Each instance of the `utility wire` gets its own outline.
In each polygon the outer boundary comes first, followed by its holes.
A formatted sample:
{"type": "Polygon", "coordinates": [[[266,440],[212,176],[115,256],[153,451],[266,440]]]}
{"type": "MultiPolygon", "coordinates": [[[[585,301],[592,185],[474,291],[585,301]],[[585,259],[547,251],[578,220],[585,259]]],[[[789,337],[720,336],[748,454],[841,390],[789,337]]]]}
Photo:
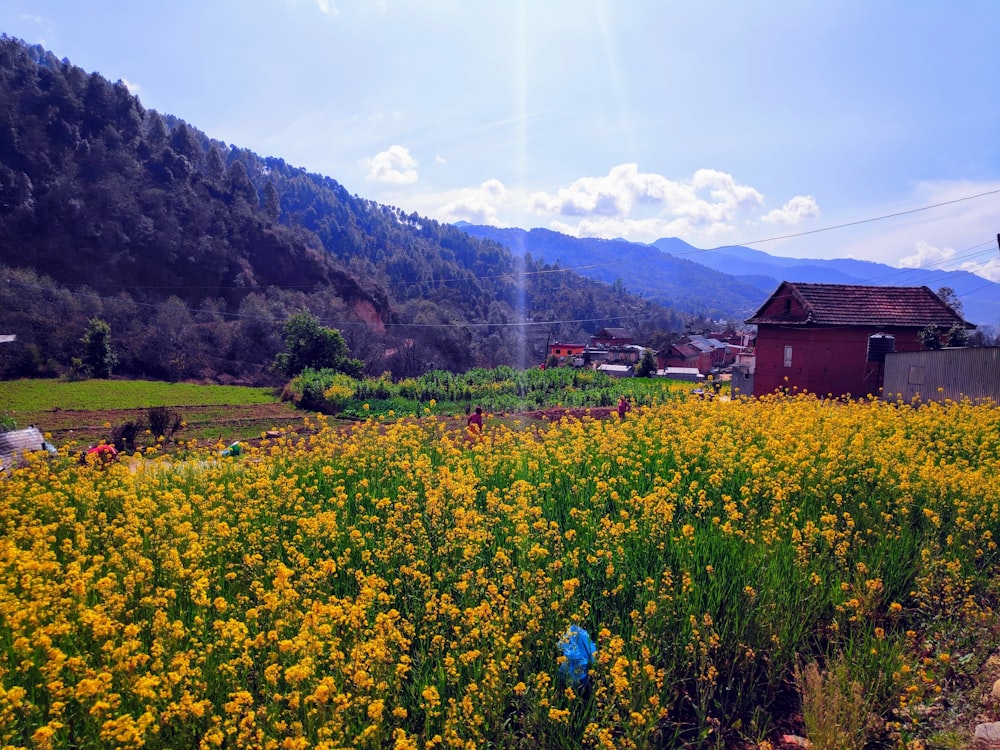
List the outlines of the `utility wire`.
{"type": "MultiPolygon", "coordinates": [[[[759,244],[820,233],[884,220],[917,213],[990,195],[1000,194],[1000,188],[973,195],[959,198],[904,211],[884,215],[796,233],[777,236],[741,243],[744,246],[759,244]]],[[[739,245],[726,245],[711,249],[722,249],[726,247],[733,247],[739,245]]]]}
{"type": "MultiPolygon", "coordinates": [[[[591,318],[512,322],[417,323],[384,323],[383,328],[415,328],[422,329],[445,328],[479,328],[483,327],[512,328],[538,327],[565,324],[611,321],[640,320],[655,317],[657,313],[637,313],[624,315],[591,318]]],[[[211,309],[185,307],[184,308],[190,314],[203,314],[241,320],[256,320],[272,324],[285,324],[290,318],[281,319],[265,316],[228,312],[211,309]]],[[[96,294],[66,291],[71,296],[115,304],[133,305],[154,310],[177,310],[177,305],[171,305],[131,301],[125,302],[116,297],[107,297],[96,294]]],[[[324,325],[339,328],[367,326],[363,321],[341,321],[319,320],[324,325]]],[[[42,292],[56,291],[48,287],[5,279],[6,284],[42,292]]]]}

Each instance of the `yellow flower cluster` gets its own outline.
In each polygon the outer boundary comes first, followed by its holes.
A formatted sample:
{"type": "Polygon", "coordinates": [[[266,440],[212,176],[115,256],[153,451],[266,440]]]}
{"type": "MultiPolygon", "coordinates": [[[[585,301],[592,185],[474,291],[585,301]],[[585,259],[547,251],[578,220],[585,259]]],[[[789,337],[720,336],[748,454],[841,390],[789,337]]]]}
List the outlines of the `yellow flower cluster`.
{"type": "Polygon", "coordinates": [[[799,398],[750,401],[670,400],[635,410],[628,420],[567,419],[550,426],[495,419],[482,440],[473,441],[436,419],[365,422],[345,431],[312,424],[309,431],[264,442],[236,458],[153,459],[98,468],[63,460],[33,462],[0,480],[0,747],[210,748],[567,746],[641,747],[754,729],[761,708],[774,706],[798,659],[819,649],[849,653],[880,687],[879,703],[898,731],[913,731],[914,705],[935,700],[941,682],[956,670],[947,638],[932,622],[983,623],[995,599],[1000,521],[1000,414],[990,406],[952,403],[907,407],[799,398]],[[559,639],[571,623],[589,630],[598,648],[585,680],[571,684],[560,673],[559,639]]]}

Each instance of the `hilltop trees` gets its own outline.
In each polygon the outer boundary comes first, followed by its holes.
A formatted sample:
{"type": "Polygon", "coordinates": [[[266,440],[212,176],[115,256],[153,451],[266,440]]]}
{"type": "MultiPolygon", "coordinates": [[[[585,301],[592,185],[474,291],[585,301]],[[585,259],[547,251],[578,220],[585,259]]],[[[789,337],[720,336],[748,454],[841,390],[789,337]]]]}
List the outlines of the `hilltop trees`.
{"type": "Polygon", "coordinates": [[[348,330],[353,353],[363,355],[368,371],[419,374],[432,368],[459,371],[475,366],[542,362],[546,330],[567,340],[593,333],[610,319],[629,325],[669,320],[671,311],[526,255],[519,258],[494,240],[473,238],[458,228],[354,196],[332,179],[213,140],[179,118],[145,109],[122,82],[114,84],[17,40],[0,35],[0,233],[0,247],[17,249],[4,255],[0,289],[5,328],[19,342],[0,351],[0,378],[68,373],[89,319],[100,318],[115,331],[118,359],[115,372],[123,376],[275,384],[276,374],[268,368],[281,349],[281,322],[302,311],[329,320],[328,310],[337,308],[338,329],[348,330]]]}

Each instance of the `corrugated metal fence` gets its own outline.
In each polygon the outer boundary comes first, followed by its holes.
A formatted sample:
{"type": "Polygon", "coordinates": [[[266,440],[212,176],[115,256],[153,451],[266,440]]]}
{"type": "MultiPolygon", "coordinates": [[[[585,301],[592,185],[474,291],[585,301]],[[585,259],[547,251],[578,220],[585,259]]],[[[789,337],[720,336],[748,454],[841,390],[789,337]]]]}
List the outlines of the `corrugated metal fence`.
{"type": "Polygon", "coordinates": [[[1000,406],[1000,347],[982,347],[978,348],[948,348],[937,350],[892,353],[886,354],[883,382],[883,398],[905,402],[920,401],[942,401],[947,399],[959,401],[966,397],[974,402],[989,400],[1000,406]]]}

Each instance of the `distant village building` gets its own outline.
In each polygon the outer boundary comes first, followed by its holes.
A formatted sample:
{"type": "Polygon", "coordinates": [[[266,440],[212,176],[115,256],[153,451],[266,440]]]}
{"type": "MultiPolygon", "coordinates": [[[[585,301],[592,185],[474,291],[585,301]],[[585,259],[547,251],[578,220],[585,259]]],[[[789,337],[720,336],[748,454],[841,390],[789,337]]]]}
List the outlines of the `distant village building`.
{"type": "Polygon", "coordinates": [[[560,342],[550,344],[548,354],[549,358],[556,358],[560,365],[565,364],[565,360],[569,359],[571,361],[576,358],[581,357],[586,349],[586,345],[560,342]]]}
{"type": "Polygon", "coordinates": [[[655,374],[655,377],[659,377],[682,381],[695,382],[701,382],[706,380],[706,376],[700,372],[697,368],[679,367],[669,367],[662,369],[658,369],[655,374]]]}
{"type": "Polygon", "coordinates": [[[608,348],[619,347],[636,343],[630,332],[624,328],[612,328],[606,327],[599,330],[595,335],[591,337],[591,346],[608,348]]]}
{"type": "Polygon", "coordinates": [[[549,346],[549,354],[556,357],[575,357],[583,354],[583,350],[588,347],[584,344],[562,344],[557,341],[553,344],[549,346]]]}
{"type": "Polygon", "coordinates": [[[634,369],[631,365],[611,364],[601,364],[596,369],[614,378],[633,377],[634,375],[634,369]]]}
{"type": "Polygon", "coordinates": [[[885,358],[884,347],[891,346],[893,351],[917,351],[921,349],[920,331],[934,325],[943,332],[955,325],[974,329],[927,287],[886,287],[786,282],[782,283],[753,316],[745,322],[757,326],[753,383],[755,396],[781,391],[806,391],[820,395],[861,397],[879,392],[885,358]],[[873,354],[869,347],[883,348],[873,354]]]}
{"type": "Polygon", "coordinates": [[[704,374],[710,373],[712,369],[712,349],[696,343],[687,341],[680,341],[671,345],[665,350],[658,352],[657,357],[657,369],[677,368],[694,369],[704,374]]]}
{"type": "Polygon", "coordinates": [[[718,339],[703,335],[698,335],[694,334],[687,337],[690,342],[698,345],[710,353],[710,358],[713,368],[719,368],[724,367],[727,363],[727,354],[728,348],[726,344],[718,339]]]}
{"type": "Polygon", "coordinates": [[[597,369],[604,363],[622,365],[637,364],[645,348],[636,344],[631,334],[625,328],[603,328],[592,336],[588,344],[556,342],[549,345],[548,358],[555,358],[560,366],[591,367],[597,369]]]}
{"type": "Polygon", "coordinates": [[[657,365],[658,369],[675,368],[694,368],[705,375],[726,368],[735,362],[738,355],[744,348],[743,342],[745,339],[733,333],[734,340],[741,343],[729,343],[713,335],[689,334],[666,349],[657,353],[657,365]]]}
{"type": "Polygon", "coordinates": [[[629,344],[616,347],[613,347],[608,350],[613,362],[636,364],[641,360],[642,355],[646,348],[636,344],[629,344]]]}

